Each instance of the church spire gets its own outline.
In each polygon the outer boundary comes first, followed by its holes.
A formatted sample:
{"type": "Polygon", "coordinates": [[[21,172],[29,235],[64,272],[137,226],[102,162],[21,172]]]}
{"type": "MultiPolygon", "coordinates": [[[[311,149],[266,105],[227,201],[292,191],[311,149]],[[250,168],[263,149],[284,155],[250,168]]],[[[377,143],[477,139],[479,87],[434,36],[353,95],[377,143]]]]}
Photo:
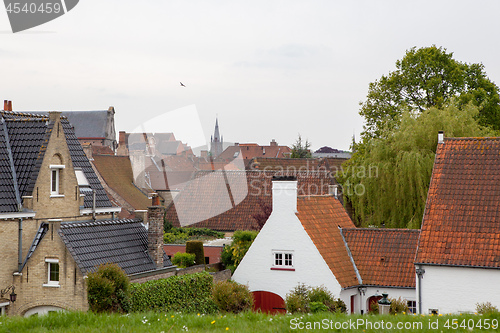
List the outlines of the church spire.
{"type": "Polygon", "coordinates": [[[218,121],[218,117],[216,117],[216,120],[214,134],[212,138],[211,136],[211,145],[210,152],[212,157],[215,158],[222,153],[223,149],[223,141],[221,136],[220,135],[218,121]]]}

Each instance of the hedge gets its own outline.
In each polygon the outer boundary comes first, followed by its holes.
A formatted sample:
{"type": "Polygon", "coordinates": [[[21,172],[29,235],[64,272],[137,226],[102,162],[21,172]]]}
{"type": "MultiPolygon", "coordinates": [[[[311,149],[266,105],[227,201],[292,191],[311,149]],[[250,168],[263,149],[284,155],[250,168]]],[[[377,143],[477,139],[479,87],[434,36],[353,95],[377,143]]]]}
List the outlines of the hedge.
{"type": "Polygon", "coordinates": [[[219,310],[212,298],[212,292],[213,278],[209,273],[205,272],[185,275],[150,281],[141,284],[135,283],[131,283],[131,310],[137,312],[158,311],[192,313],[214,313],[219,310]]]}

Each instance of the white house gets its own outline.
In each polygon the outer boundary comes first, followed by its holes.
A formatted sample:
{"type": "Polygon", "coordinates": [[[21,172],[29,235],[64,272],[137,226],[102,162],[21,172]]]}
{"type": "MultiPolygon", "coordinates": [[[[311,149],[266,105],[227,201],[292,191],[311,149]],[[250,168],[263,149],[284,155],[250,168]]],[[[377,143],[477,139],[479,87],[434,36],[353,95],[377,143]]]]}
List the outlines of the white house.
{"type": "Polygon", "coordinates": [[[297,181],[284,177],[274,181],[272,190],[273,210],[268,220],[256,238],[236,270],[232,279],[237,282],[248,286],[250,291],[254,292],[256,301],[263,311],[273,312],[284,307],[284,300],[287,294],[301,282],[311,286],[325,286],[338,298],[343,286],[357,283],[356,274],[349,258],[338,229],[339,227],[350,228],[355,227],[339,201],[332,196],[310,196],[297,198],[297,181]]]}
{"type": "Polygon", "coordinates": [[[500,309],[500,212],[500,138],[445,138],[440,132],[434,166],[415,260],[418,302],[418,308],[421,313],[444,313],[475,312],[476,303],[490,302],[500,309]]]}
{"type": "Polygon", "coordinates": [[[387,292],[392,297],[402,297],[415,304],[415,287],[413,262],[418,235],[418,231],[386,229],[356,229],[340,202],[332,195],[297,197],[297,182],[286,176],[273,181],[273,208],[272,213],[233,275],[234,281],[247,285],[254,296],[256,307],[268,313],[283,309],[285,296],[300,283],[310,286],[324,286],[345,302],[350,313],[365,313],[369,308],[370,303],[378,300],[382,292],[387,292]]]}

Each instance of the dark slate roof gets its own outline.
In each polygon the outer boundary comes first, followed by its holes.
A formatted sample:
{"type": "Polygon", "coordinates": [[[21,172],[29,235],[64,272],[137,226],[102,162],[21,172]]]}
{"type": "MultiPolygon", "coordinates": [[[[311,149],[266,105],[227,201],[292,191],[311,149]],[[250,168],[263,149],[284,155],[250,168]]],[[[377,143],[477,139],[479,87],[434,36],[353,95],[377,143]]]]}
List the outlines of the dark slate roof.
{"type": "Polygon", "coordinates": [[[445,138],[443,143],[438,144],[422,225],[415,263],[454,266],[481,267],[500,269],[500,138],[445,138]]]}
{"type": "MultiPolygon", "coordinates": [[[[14,212],[18,210],[15,190],[17,186],[20,197],[24,195],[31,195],[42,161],[53,123],[49,122],[47,116],[42,114],[33,114],[8,111],[0,111],[2,122],[0,132],[0,200],[0,212],[14,212]],[[15,176],[12,170],[12,164],[15,170],[15,176]],[[9,146],[12,159],[9,155],[9,146]],[[15,185],[13,179],[17,180],[15,185]]],[[[113,207],[74,133],[73,127],[64,116],[61,121],[74,167],[81,167],[89,182],[90,189],[81,188],[80,192],[85,195],[85,208],[92,208],[92,188],[96,191],[96,208],[113,207]]]]}
{"type": "Polygon", "coordinates": [[[75,135],[80,138],[84,137],[89,138],[106,138],[106,132],[107,118],[108,110],[102,111],[80,111],[62,112],[62,116],[67,117],[69,121],[75,128],[75,135]]]}
{"type": "MultiPolygon", "coordinates": [[[[98,265],[109,263],[116,263],[128,274],[140,273],[157,269],[154,263],[148,252],[147,231],[139,220],[121,219],[123,220],[106,220],[90,222],[68,222],[62,223],[58,232],[82,273],[86,274],[95,270],[98,265]]],[[[164,253],[164,268],[173,265],[164,253]]]]}

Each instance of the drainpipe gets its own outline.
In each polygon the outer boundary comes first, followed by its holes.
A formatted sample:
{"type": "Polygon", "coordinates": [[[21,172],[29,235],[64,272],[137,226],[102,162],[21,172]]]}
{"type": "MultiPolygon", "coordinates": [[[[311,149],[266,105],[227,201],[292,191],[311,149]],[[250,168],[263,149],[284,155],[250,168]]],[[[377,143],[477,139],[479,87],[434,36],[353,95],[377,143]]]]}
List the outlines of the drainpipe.
{"type": "Polygon", "coordinates": [[[18,272],[21,272],[22,265],[23,261],[22,252],[22,228],[23,220],[24,219],[20,218],[18,224],[18,272]]]}
{"type": "Polygon", "coordinates": [[[425,272],[425,271],[420,264],[416,270],[416,272],[418,279],[418,306],[419,314],[422,314],[422,283],[423,275],[425,272]]]}

